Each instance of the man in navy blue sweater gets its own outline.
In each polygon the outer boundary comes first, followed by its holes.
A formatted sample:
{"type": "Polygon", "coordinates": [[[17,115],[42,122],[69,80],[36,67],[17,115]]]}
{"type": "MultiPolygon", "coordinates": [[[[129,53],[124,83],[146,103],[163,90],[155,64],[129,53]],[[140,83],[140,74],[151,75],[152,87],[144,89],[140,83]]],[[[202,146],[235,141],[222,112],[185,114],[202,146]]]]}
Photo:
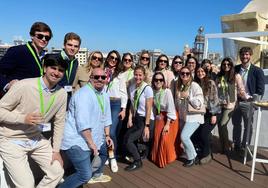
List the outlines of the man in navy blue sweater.
{"type": "Polygon", "coordinates": [[[24,45],[15,46],[8,49],[8,50],[4,56],[0,61],[0,92],[7,92],[12,85],[19,80],[27,78],[38,77],[43,75],[43,71],[42,64],[41,60],[44,55],[44,49],[48,44],[53,35],[51,30],[49,26],[45,23],[41,22],[35,22],[31,27],[30,31],[31,41],[32,42],[28,42],[24,45]]]}

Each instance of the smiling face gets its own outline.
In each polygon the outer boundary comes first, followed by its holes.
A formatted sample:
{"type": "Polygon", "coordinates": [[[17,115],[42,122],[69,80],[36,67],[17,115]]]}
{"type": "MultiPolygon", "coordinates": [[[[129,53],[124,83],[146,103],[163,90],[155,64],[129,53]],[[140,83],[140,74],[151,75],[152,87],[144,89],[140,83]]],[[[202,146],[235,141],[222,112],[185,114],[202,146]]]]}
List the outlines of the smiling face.
{"type": "Polygon", "coordinates": [[[229,72],[230,71],[232,66],[230,62],[226,60],[227,61],[222,62],[221,67],[224,72],[229,72]]]}
{"type": "Polygon", "coordinates": [[[45,48],[48,44],[51,37],[50,33],[48,31],[42,32],[36,31],[34,35],[32,36],[31,37],[33,46],[35,46],[35,47],[39,52],[45,48]]]}
{"type": "Polygon", "coordinates": [[[243,52],[240,54],[240,58],[242,65],[246,65],[250,62],[251,58],[251,56],[250,52],[243,52]]]}
{"type": "Polygon", "coordinates": [[[147,67],[150,62],[150,57],[148,53],[145,53],[141,55],[140,61],[141,65],[145,66],[146,65],[147,67]]]}
{"type": "Polygon", "coordinates": [[[100,67],[101,64],[103,60],[103,58],[101,54],[96,52],[97,53],[95,53],[92,55],[90,64],[93,68],[100,67]]]}
{"type": "Polygon", "coordinates": [[[156,74],[153,79],[154,88],[157,90],[159,90],[163,88],[164,84],[164,77],[160,74],[156,74]]]}
{"type": "Polygon", "coordinates": [[[134,72],[134,77],[136,85],[138,86],[144,81],[145,77],[145,75],[143,71],[141,70],[143,69],[136,69],[134,72]]]}
{"type": "Polygon", "coordinates": [[[64,44],[64,48],[67,56],[71,59],[73,59],[78,52],[80,47],[79,41],[77,40],[72,39],[70,40],[66,40],[68,41],[64,44]]]}
{"type": "Polygon", "coordinates": [[[187,64],[188,68],[193,72],[195,70],[196,66],[196,62],[194,58],[190,58],[187,64]]]}
{"type": "Polygon", "coordinates": [[[183,62],[180,58],[176,58],[173,62],[172,67],[173,65],[173,70],[174,68],[175,72],[179,72],[181,69],[183,65],[183,62]]]}
{"type": "Polygon", "coordinates": [[[124,55],[123,61],[123,65],[125,70],[128,70],[130,67],[131,69],[131,67],[133,63],[132,59],[131,59],[130,55],[126,55],[125,57],[124,55]]]}
{"type": "Polygon", "coordinates": [[[101,91],[102,91],[103,88],[106,82],[106,75],[103,69],[99,68],[95,68],[95,70],[94,68],[90,77],[90,81],[92,85],[96,90],[101,91]]]}
{"type": "Polygon", "coordinates": [[[196,73],[197,77],[201,80],[205,78],[206,77],[206,73],[204,69],[200,67],[200,68],[197,69],[196,73]]]}
{"type": "Polygon", "coordinates": [[[168,59],[164,56],[163,56],[158,60],[158,64],[159,70],[162,70],[166,68],[168,64],[168,59]]]}
{"type": "Polygon", "coordinates": [[[44,70],[44,81],[49,88],[51,88],[55,86],[62,78],[64,75],[64,73],[65,69],[60,66],[48,66],[46,67],[45,65],[44,70]]]}
{"type": "Polygon", "coordinates": [[[108,64],[110,68],[115,67],[117,64],[119,59],[118,58],[116,54],[117,53],[111,53],[108,58],[108,64]]]}
{"type": "Polygon", "coordinates": [[[184,84],[188,82],[189,80],[190,82],[191,74],[191,73],[188,68],[182,68],[180,72],[180,77],[182,81],[184,84]]]}

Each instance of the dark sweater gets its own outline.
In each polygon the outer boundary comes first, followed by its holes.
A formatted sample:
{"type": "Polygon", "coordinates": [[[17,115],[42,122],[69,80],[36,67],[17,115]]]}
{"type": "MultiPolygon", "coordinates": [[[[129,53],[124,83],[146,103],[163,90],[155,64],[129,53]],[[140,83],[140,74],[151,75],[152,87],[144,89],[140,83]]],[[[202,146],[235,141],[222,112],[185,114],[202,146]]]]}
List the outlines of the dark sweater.
{"type": "MultiPolygon", "coordinates": [[[[29,49],[28,49],[26,45],[18,45],[20,46],[15,46],[8,49],[8,50],[4,56],[0,61],[0,91],[2,91],[5,86],[12,80],[17,79],[21,80],[21,79],[37,77],[41,76],[40,70],[34,58],[29,49]]],[[[35,53],[37,57],[38,58],[38,54],[35,52],[34,47],[30,45],[35,53]]],[[[38,59],[39,60],[40,66],[42,62],[38,59]]]]}

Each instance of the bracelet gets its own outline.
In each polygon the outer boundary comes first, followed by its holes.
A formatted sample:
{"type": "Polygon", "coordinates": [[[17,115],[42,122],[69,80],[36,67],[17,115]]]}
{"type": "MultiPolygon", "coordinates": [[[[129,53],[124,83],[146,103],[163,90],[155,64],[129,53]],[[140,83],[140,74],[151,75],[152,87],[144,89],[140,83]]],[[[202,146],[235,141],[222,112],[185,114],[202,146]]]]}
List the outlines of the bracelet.
{"type": "Polygon", "coordinates": [[[111,136],[107,134],[106,136],[105,134],[105,137],[109,137],[111,136]]]}
{"type": "Polygon", "coordinates": [[[150,127],[150,124],[145,124],[145,127],[150,127]]]}

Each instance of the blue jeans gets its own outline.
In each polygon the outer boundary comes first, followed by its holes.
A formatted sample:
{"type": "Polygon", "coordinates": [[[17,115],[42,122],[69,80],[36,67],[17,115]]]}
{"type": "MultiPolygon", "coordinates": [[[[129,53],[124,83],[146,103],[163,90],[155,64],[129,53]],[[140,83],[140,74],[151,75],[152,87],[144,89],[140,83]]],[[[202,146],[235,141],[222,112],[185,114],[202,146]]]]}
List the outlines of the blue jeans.
{"type": "Polygon", "coordinates": [[[119,121],[119,117],[118,115],[121,111],[121,101],[120,99],[118,100],[112,100],[110,101],[112,124],[110,128],[110,135],[114,143],[114,152],[116,155],[117,147],[117,139],[120,132],[121,127],[121,123],[119,121]]]}
{"type": "Polygon", "coordinates": [[[196,151],[195,150],[194,146],[190,138],[195,131],[200,125],[198,122],[185,122],[185,124],[181,133],[181,140],[183,144],[185,152],[187,156],[188,160],[190,160],[194,159],[197,155],[196,151]]]}
{"type": "Polygon", "coordinates": [[[58,187],[61,188],[75,188],[87,182],[92,176],[96,176],[96,177],[100,176],[103,171],[105,161],[107,160],[107,152],[106,143],[104,143],[101,147],[99,151],[99,155],[101,159],[102,163],[102,164],[98,170],[92,174],[91,159],[92,152],[89,150],[90,151],[86,151],[82,150],[78,145],[73,146],[69,149],[64,151],[67,156],[73,165],[75,169],[75,173],[67,177],[63,183],[58,187]]]}

